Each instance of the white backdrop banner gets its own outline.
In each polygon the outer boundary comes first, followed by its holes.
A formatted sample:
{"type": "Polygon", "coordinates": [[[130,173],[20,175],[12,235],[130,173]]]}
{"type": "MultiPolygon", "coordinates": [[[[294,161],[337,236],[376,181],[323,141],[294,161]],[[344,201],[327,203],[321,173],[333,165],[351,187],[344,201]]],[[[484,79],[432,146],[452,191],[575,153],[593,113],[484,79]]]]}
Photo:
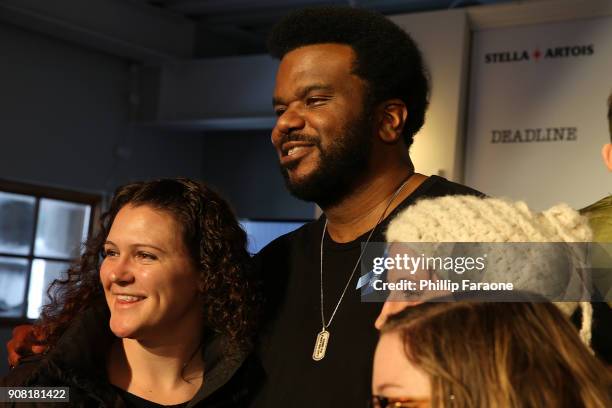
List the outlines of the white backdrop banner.
{"type": "Polygon", "coordinates": [[[478,189],[487,194],[526,200],[534,209],[542,209],[563,200],[578,209],[612,192],[612,176],[604,166],[600,153],[602,145],[609,141],[607,115],[607,99],[612,89],[612,18],[608,17],[559,23],[488,30],[474,33],[470,77],[470,94],[466,154],[466,184],[478,189]]]}

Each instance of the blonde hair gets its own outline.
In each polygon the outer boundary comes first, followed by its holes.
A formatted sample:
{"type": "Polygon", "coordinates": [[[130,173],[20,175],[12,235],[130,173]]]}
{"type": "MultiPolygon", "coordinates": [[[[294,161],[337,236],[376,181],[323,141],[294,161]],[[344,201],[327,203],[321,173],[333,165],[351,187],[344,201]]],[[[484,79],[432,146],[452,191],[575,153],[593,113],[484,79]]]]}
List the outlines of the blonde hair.
{"type": "Polygon", "coordinates": [[[589,408],[612,407],[612,376],[609,370],[595,358],[581,341],[576,330],[552,303],[532,303],[526,302],[504,303],[461,301],[463,302],[427,303],[405,309],[388,319],[381,333],[399,331],[404,344],[407,358],[429,375],[432,387],[431,406],[459,408],[476,407],[501,408],[538,407],[580,407],[589,408]]]}

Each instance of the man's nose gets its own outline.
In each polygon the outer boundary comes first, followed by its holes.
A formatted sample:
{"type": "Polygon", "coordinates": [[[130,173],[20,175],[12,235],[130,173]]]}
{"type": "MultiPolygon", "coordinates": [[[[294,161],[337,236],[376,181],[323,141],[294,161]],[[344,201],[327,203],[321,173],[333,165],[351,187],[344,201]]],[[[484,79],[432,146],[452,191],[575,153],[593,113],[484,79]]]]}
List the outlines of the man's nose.
{"type": "Polygon", "coordinates": [[[281,114],[277,119],[275,129],[277,131],[282,135],[291,133],[293,131],[300,130],[305,127],[305,120],[300,111],[296,108],[289,108],[281,114]]]}

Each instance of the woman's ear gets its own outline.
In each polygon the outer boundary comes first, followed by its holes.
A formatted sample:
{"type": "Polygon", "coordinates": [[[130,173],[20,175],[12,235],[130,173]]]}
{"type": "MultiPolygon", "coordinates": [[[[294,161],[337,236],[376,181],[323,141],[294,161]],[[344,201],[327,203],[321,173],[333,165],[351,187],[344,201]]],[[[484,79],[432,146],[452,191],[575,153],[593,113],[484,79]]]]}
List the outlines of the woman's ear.
{"type": "Polygon", "coordinates": [[[381,104],[379,109],[380,115],[378,135],[381,140],[386,143],[395,143],[399,140],[401,140],[403,129],[407,120],[408,113],[405,103],[399,99],[392,99],[386,101],[381,104]]]}

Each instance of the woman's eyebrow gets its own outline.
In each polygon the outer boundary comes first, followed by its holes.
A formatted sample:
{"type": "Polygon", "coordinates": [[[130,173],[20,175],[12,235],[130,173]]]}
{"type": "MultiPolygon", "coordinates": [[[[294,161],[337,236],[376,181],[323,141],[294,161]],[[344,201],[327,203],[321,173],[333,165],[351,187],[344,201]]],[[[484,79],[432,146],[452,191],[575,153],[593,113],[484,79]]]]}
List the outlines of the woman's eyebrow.
{"type": "MultiPolygon", "coordinates": [[[[167,252],[163,249],[157,246],[151,244],[143,243],[134,243],[129,245],[131,247],[147,247],[155,249],[163,253],[167,252]]],[[[109,244],[115,246],[117,246],[114,242],[110,240],[106,240],[104,245],[109,244]]]]}
{"type": "Polygon", "coordinates": [[[391,383],[382,383],[376,387],[376,393],[380,393],[382,391],[386,390],[390,388],[402,388],[402,386],[401,384],[391,383]]]}

